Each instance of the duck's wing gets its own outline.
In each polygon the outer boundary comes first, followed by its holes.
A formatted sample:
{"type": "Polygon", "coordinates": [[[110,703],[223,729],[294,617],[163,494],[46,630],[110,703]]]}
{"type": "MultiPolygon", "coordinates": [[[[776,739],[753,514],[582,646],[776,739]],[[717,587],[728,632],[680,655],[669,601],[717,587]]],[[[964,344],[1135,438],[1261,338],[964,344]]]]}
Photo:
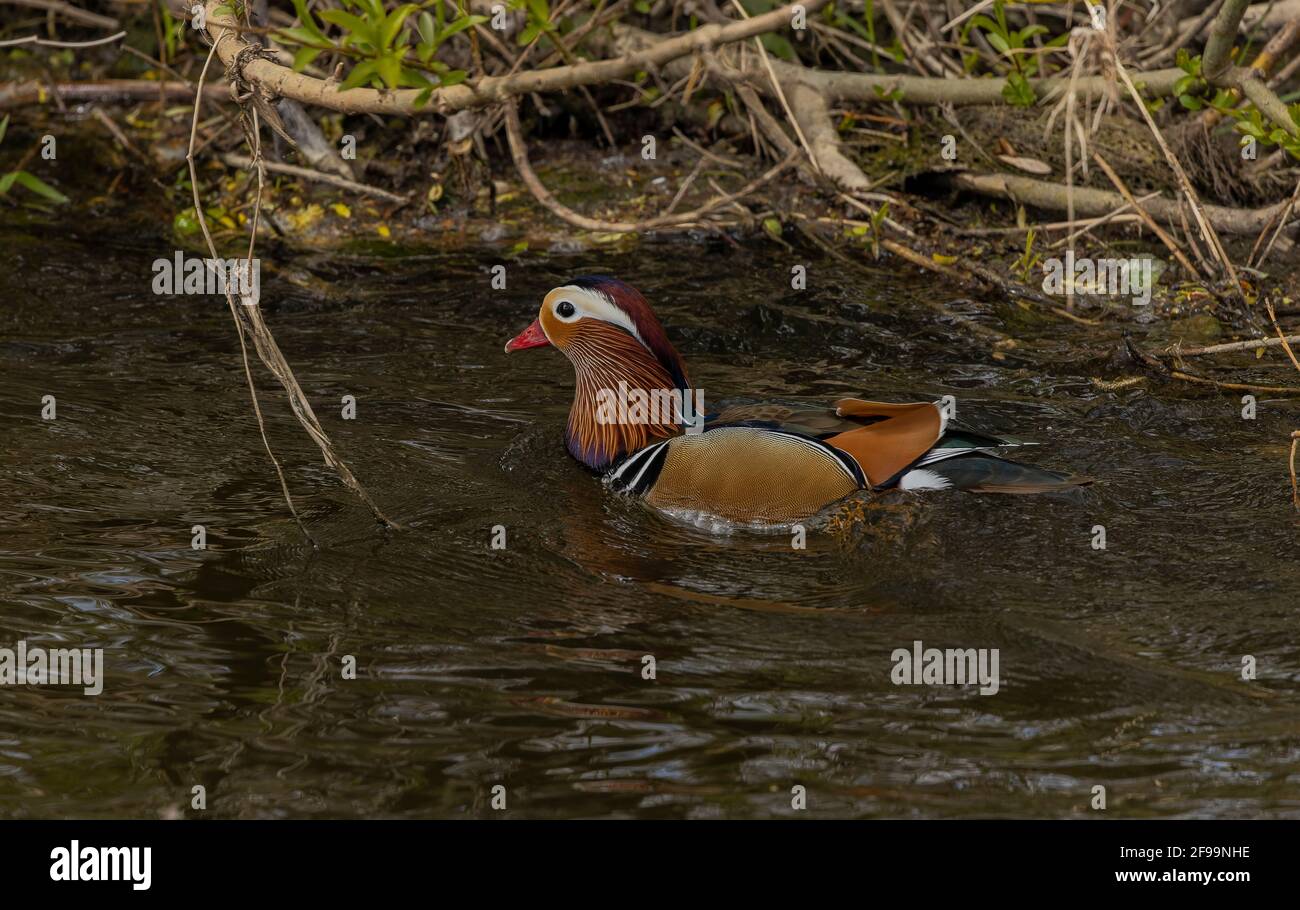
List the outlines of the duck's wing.
{"type": "Polygon", "coordinates": [[[945,419],[938,403],[888,403],[849,398],[838,400],[831,409],[784,402],[747,403],[728,406],[710,418],[705,427],[738,426],[760,427],[811,437],[850,457],[860,469],[867,484],[878,490],[896,485],[912,489],[965,489],[977,492],[1036,492],[1073,487],[1090,481],[1072,479],[1056,473],[1003,460],[999,456],[1015,448],[1038,444],[1026,440],[988,433],[945,419]],[[953,461],[950,469],[938,470],[938,464],[953,461]],[[933,473],[908,473],[934,467],[933,473]]]}
{"type": "Polygon", "coordinates": [[[943,437],[945,421],[937,405],[931,402],[899,404],[845,398],[835,402],[833,408],[800,406],[782,402],[739,404],[725,408],[706,422],[706,430],[727,426],[761,428],[803,436],[819,441],[852,460],[865,479],[866,484],[876,488],[887,486],[897,479],[901,472],[926,454],[943,437]]]}
{"type": "Polygon", "coordinates": [[[1069,476],[1030,465],[1025,465],[980,452],[958,454],[925,466],[913,467],[903,474],[898,483],[900,489],[918,490],[925,489],[953,489],[979,493],[1032,494],[1075,490],[1093,482],[1091,478],[1069,476]]]}
{"type": "Polygon", "coordinates": [[[917,462],[939,442],[944,434],[946,419],[937,404],[931,402],[904,404],[874,402],[857,399],[840,399],[835,406],[836,415],[862,422],[855,428],[823,438],[826,443],[850,455],[860,467],[872,487],[879,488],[891,485],[903,471],[917,462]]]}
{"type": "Polygon", "coordinates": [[[706,429],[724,426],[757,426],[819,438],[850,430],[862,425],[860,421],[838,415],[833,407],[813,406],[782,402],[748,402],[728,405],[718,412],[709,416],[705,424],[706,429]]]}
{"type": "Polygon", "coordinates": [[[737,523],[799,521],[864,486],[865,480],[855,460],[839,449],[813,437],[766,426],[728,424],[654,444],[633,454],[609,475],[607,481],[615,490],[643,497],[652,506],[672,512],[704,513],[737,523]]]}

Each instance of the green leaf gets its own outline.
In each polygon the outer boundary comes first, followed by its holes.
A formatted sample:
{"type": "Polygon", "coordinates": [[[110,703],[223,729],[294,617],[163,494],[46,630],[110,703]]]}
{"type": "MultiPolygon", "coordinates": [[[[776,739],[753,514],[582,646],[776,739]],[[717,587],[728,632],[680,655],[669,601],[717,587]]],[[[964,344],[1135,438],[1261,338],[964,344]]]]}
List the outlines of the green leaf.
{"type": "MultiPolygon", "coordinates": [[[[417,19],[417,29],[424,44],[432,45],[436,44],[436,35],[434,19],[427,11],[423,11],[417,19]]],[[[440,10],[442,6],[440,2],[437,6],[440,10]]]]}
{"type": "Polygon", "coordinates": [[[324,51],[314,48],[303,47],[299,49],[294,53],[292,67],[295,71],[300,72],[313,62],[324,51]]]}
{"type": "Polygon", "coordinates": [[[7,194],[20,172],[14,171],[0,176],[0,196],[7,194]]]}
{"type": "Polygon", "coordinates": [[[442,34],[440,40],[444,41],[458,33],[474,26],[482,24],[488,21],[488,17],[475,15],[460,18],[453,22],[442,34]]]}
{"type": "Polygon", "coordinates": [[[792,44],[783,36],[773,33],[766,33],[761,36],[760,40],[763,46],[767,51],[784,60],[791,61],[796,58],[796,53],[792,44]]]}
{"type": "Polygon", "coordinates": [[[13,174],[18,184],[37,194],[57,203],[67,203],[69,198],[28,172],[18,171],[13,174]]]}
{"type": "Polygon", "coordinates": [[[375,30],[367,22],[352,14],[337,9],[329,9],[321,12],[321,18],[326,21],[345,29],[351,33],[344,40],[344,45],[360,42],[366,43],[375,48],[381,46],[376,38],[375,30]]]}
{"type": "Polygon", "coordinates": [[[1185,108],[1191,111],[1200,111],[1204,106],[1203,102],[1194,96],[1181,92],[1178,96],[1179,103],[1185,108]]]}
{"type": "Polygon", "coordinates": [[[1008,42],[1000,35],[993,33],[988,33],[986,36],[990,44],[1001,54],[1006,55],[1009,53],[1010,49],[1008,42]]]}
{"type": "MultiPolygon", "coordinates": [[[[311,36],[317,42],[328,43],[327,38],[316,23],[311,11],[307,9],[305,0],[293,0],[296,15],[302,26],[301,30],[311,36]]],[[[289,31],[298,31],[298,29],[286,30],[289,31]]]]}
{"type": "Polygon", "coordinates": [[[1014,106],[1027,107],[1035,104],[1036,96],[1033,87],[1022,74],[1013,72],[1009,75],[1001,93],[1003,98],[1014,106]]]}
{"type": "Polygon", "coordinates": [[[329,40],[315,34],[306,28],[294,28],[280,29],[275,32],[275,36],[279,39],[289,39],[287,43],[310,45],[325,43],[332,44],[329,40]]]}
{"type": "Polygon", "coordinates": [[[198,233],[201,229],[194,211],[192,208],[185,208],[175,214],[173,221],[173,229],[177,235],[185,236],[198,233]]]}
{"type": "Polygon", "coordinates": [[[397,88],[401,83],[403,70],[400,57],[390,53],[380,57],[375,61],[377,73],[388,88],[397,88]]]}
{"type": "Polygon", "coordinates": [[[368,83],[376,71],[376,61],[367,60],[360,62],[355,66],[341,85],[341,91],[362,86],[368,83]]]}
{"type": "Polygon", "coordinates": [[[531,20],[536,21],[539,25],[549,21],[550,13],[550,9],[548,0],[527,0],[527,6],[531,20]]]}
{"type": "Polygon", "coordinates": [[[379,48],[384,49],[391,47],[407,18],[419,8],[412,4],[406,4],[396,9],[385,18],[378,31],[379,48]]]}
{"type": "Polygon", "coordinates": [[[6,133],[10,118],[10,115],[5,115],[0,121],[0,142],[2,142],[6,133]]]}
{"type": "Polygon", "coordinates": [[[521,31],[517,37],[517,44],[520,46],[525,46],[529,44],[540,34],[541,30],[538,25],[530,24],[521,31]]]}
{"type": "Polygon", "coordinates": [[[440,84],[443,86],[452,86],[464,82],[468,74],[466,70],[451,70],[444,74],[440,78],[440,84]]]}

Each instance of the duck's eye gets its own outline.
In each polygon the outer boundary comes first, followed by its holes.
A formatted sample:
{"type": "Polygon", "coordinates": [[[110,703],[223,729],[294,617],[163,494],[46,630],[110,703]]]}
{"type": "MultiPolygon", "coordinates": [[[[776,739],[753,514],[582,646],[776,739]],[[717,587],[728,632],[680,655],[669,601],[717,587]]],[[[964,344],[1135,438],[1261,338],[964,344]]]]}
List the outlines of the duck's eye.
{"type": "Polygon", "coordinates": [[[572,317],[576,311],[574,305],[569,301],[565,300],[559,302],[556,307],[555,311],[558,316],[565,319],[572,317]]]}

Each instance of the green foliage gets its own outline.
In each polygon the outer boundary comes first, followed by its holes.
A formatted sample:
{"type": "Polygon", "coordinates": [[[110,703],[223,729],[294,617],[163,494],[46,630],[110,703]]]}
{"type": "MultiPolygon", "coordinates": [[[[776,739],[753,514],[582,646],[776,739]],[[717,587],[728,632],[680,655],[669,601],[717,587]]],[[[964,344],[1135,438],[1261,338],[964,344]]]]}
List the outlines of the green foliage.
{"type": "MultiPolygon", "coordinates": [[[[1240,110],[1233,109],[1226,112],[1237,121],[1233,127],[1243,135],[1242,145],[1251,137],[1264,146],[1276,146],[1286,150],[1292,157],[1300,159],[1300,139],[1282,127],[1274,124],[1252,105],[1240,110]]],[[[1300,130],[1300,103],[1287,107],[1287,113],[1294,124],[1300,130]]]]}
{"type": "Polygon", "coordinates": [[[518,8],[522,5],[527,15],[526,27],[517,35],[517,43],[521,46],[526,46],[543,36],[549,35],[554,29],[551,19],[551,12],[548,0],[522,0],[522,2],[513,2],[510,6],[518,8]]]}
{"type": "MultiPolygon", "coordinates": [[[[1198,111],[1208,106],[1235,121],[1234,128],[1243,135],[1242,144],[1252,137],[1258,144],[1283,148],[1294,157],[1300,159],[1300,139],[1282,127],[1273,123],[1252,105],[1237,108],[1238,96],[1227,89],[1219,89],[1208,101],[1204,95],[1209,86],[1202,76],[1202,58],[1180,49],[1175,58],[1176,65],[1186,73],[1175,84],[1173,91],[1182,106],[1191,111],[1198,111]]],[[[1292,105],[1287,113],[1295,124],[1300,128],[1300,105],[1292,105]]]]}
{"type": "Polygon", "coordinates": [[[1023,73],[1017,72],[1011,72],[1008,76],[1001,92],[1002,97],[1011,105],[1016,106],[1028,107],[1034,104],[1036,97],[1033,87],[1023,73]]]}
{"type": "Polygon", "coordinates": [[[793,46],[787,39],[777,33],[768,33],[760,36],[760,41],[768,52],[782,59],[789,61],[795,60],[797,55],[793,46]]]}
{"type": "Polygon", "coordinates": [[[1030,283],[1031,272],[1042,262],[1042,256],[1033,250],[1037,229],[1031,228],[1027,231],[1024,251],[1021,255],[1013,264],[1013,268],[1017,273],[1022,284],[1026,285],[1030,283]]]}
{"type": "Polygon", "coordinates": [[[833,3],[824,8],[824,16],[827,22],[835,28],[851,30],[871,45],[871,57],[873,66],[879,70],[881,66],[877,46],[877,38],[875,28],[874,0],[866,0],[862,20],[859,21],[847,12],[840,10],[837,4],[833,3]]]}
{"type": "MultiPolygon", "coordinates": [[[[24,188],[31,192],[48,200],[60,204],[67,203],[70,199],[35,176],[24,170],[14,170],[0,176],[0,196],[6,196],[15,184],[24,188]]],[[[6,114],[0,121],[0,142],[2,142],[7,132],[10,117],[6,114]]]]}
{"type": "Polygon", "coordinates": [[[161,58],[163,62],[175,59],[180,43],[180,23],[171,13],[166,4],[159,4],[162,23],[162,31],[164,43],[160,51],[161,58]]]}
{"type": "Polygon", "coordinates": [[[1202,58],[1198,55],[1192,56],[1184,49],[1177,50],[1175,64],[1186,73],[1174,84],[1173,93],[1183,107],[1192,111],[1198,111],[1204,107],[1204,102],[1200,96],[1208,86],[1201,76],[1202,58]]]}
{"type": "MultiPolygon", "coordinates": [[[[1016,72],[1024,77],[1032,77],[1038,72],[1038,55],[1023,52],[1030,48],[1030,39],[1048,32],[1046,27],[1038,24],[1028,25],[1022,29],[1014,30],[1007,23],[1004,0],[997,0],[994,5],[994,19],[982,14],[972,17],[963,30],[963,41],[972,28],[979,28],[987,41],[998,53],[1008,58],[1016,72]]],[[[1063,46],[1068,39],[1068,33],[1059,36],[1046,43],[1043,47],[1052,48],[1063,46]]]]}
{"type": "MultiPolygon", "coordinates": [[[[287,45],[295,46],[294,69],[301,71],[323,53],[333,52],[352,57],[357,61],[340,88],[347,89],[368,85],[379,88],[422,88],[416,103],[425,104],[435,87],[455,85],[468,76],[464,70],[454,70],[435,58],[438,49],[454,36],[488,20],[486,16],[461,15],[448,24],[443,2],[433,3],[433,15],[417,4],[407,3],[386,11],[383,0],[341,0],[343,8],[321,10],[319,19],[338,30],[338,38],[331,37],[302,0],[292,0],[300,24],[292,28],[277,30],[277,38],[287,45]]],[[[547,0],[529,0],[530,8],[538,4],[544,7],[547,0]]]]}
{"type": "Polygon", "coordinates": [[[849,236],[858,237],[866,237],[872,250],[873,258],[879,259],[880,253],[880,245],[884,224],[889,212],[889,202],[883,202],[869,218],[869,224],[860,225],[850,228],[847,232],[849,236]]]}

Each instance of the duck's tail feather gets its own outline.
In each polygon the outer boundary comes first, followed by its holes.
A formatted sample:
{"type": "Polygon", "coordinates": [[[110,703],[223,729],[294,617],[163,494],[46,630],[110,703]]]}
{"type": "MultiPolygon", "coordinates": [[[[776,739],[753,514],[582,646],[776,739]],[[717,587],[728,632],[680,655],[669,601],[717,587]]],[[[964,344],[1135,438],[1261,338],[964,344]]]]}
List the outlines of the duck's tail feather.
{"type": "MultiPolygon", "coordinates": [[[[1092,483],[1092,477],[1069,476],[1030,465],[1025,465],[985,454],[973,453],[958,456],[928,465],[923,469],[947,482],[947,488],[982,493],[1031,494],[1074,490],[1092,483]]],[[[899,485],[908,486],[903,480],[899,485]]]]}

